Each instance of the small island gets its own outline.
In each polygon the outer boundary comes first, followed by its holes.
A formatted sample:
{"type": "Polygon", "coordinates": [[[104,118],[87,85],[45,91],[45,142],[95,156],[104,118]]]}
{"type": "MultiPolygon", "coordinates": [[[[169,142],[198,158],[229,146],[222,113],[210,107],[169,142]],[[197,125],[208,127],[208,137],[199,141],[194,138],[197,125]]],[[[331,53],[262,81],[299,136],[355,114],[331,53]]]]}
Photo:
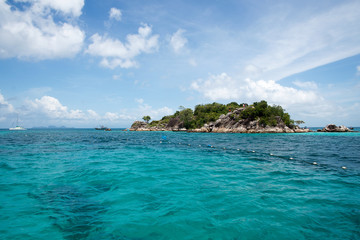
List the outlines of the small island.
{"type": "MultiPolygon", "coordinates": [[[[225,105],[218,103],[196,105],[194,111],[189,108],[180,107],[179,111],[172,115],[165,116],[160,120],[156,120],[149,122],[151,120],[150,116],[144,116],[142,121],[135,121],[131,126],[130,131],[175,131],[198,132],[231,133],[301,133],[312,132],[307,128],[302,128],[298,125],[305,123],[300,120],[296,121],[292,120],[282,107],[277,105],[270,106],[265,100],[248,105],[247,103],[240,104],[232,102],[225,105]]],[[[333,124],[329,124],[319,132],[351,132],[351,130],[344,126],[337,126],[333,124]]]]}
{"type": "Polygon", "coordinates": [[[131,131],[176,131],[199,132],[235,133],[280,133],[309,132],[310,130],[305,128],[301,128],[294,123],[303,123],[303,121],[295,121],[291,120],[290,115],[284,111],[283,107],[275,105],[271,106],[265,100],[249,105],[246,103],[239,104],[234,101],[226,105],[215,102],[211,104],[197,105],[194,111],[189,108],[180,107],[179,111],[172,115],[164,116],[161,120],[149,122],[150,116],[144,116],[144,121],[135,121],[130,128],[131,131]]]}

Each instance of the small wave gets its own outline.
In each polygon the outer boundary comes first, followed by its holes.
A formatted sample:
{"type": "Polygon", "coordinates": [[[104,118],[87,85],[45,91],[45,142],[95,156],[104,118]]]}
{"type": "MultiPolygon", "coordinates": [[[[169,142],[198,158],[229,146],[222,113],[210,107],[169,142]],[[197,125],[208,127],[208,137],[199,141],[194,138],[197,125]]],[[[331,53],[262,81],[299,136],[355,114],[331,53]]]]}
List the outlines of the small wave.
{"type": "Polygon", "coordinates": [[[17,169],[4,162],[1,162],[0,165],[0,169],[11,170],[17,169]]]}

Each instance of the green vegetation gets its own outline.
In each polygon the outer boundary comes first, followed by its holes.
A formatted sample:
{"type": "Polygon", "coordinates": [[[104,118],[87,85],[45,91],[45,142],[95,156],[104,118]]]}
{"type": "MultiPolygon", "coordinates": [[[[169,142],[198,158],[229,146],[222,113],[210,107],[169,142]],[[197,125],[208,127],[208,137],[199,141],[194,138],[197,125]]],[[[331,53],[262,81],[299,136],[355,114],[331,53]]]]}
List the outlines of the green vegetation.
{"type": "Polygon", "coordinates": [[[151,117],[149,116],[144,116],[142,119],[147,123],[151,120],[151,117]]]}
{"type": "Polygon", "coordinates": [[[150,124],[151,127],[157,126],[160,122],[161,121],[152,121],[150,124]]]}
{"type": "Polygon", "coordinates": [[[290,126],[294,124],[294,121],[290,119],[290,115],[284,111],[282,107],[277,105],[269,106],[265,100],[253,103],[250,107],[248,104],[244,103],[239,104],[235,102],[232,102],[225,105],[218,103],[204,104],[196,105],[194,110],[180,106],[178,111],[174,115],[164,116],[160,121],[151,121],[150,126],[166,125],[180,122],[182,126],[188,129],[201,128],[204,124],[216,121],[222,114],[226,114],[232,112],[230,116],[231,120],[236,121],[246,120],[248,121],[259,120],[259,124],[263,126],[275,126],[282,120],[285,125],[290,126]],[[234,110],[240,109],[240,111],[236,111],[234,110]]]}
{"type": "Polygon", "coordinates": [[[280,106],[275,105],[273,106],[269,106],[266,101],[262,100],[261,102],[255,102],[252,106],[247,108],[243,111],[241,112],[240,117],[243,119],[247,119],[254,120],[259,119],[259,123],[263,126],[276,126],[278,122],[277,118],[279,118],[283,121],[285,125],[289,126],[293,124],[293,120],[290,119],[290,115],[289,114],[284,112],[284,109],[280,106]]]}
{"type": "Polygon", "coordinates": [[[298,120],[294,121],[296,123],[294,124],[300,125],[306,123],[302,120],[298,120]]]}
{"type": "Polygon", "coordinates": [[[194,128],[198,128],[202,127],[205,123],[207,123],[215,121],[223,114],[227,114],[227,113],[239,108],[248,106],[249,105],[245,103],[239,104],[235,102],[232,102],[226,105],[214,102],[215,103],[210,104],[200,105],[196,105],[195,108],[194,114],[194,118],[192,122],[192,127],[194,128]]]}

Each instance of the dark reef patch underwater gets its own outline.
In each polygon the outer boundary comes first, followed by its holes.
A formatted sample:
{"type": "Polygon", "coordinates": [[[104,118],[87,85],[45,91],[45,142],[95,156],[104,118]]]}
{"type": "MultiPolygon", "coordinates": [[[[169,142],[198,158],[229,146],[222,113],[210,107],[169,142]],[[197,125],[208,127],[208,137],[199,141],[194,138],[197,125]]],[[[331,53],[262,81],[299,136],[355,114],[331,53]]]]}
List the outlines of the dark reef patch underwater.
{"type": "Polygon", "coordinates": [[[360,239],[360,133],[253,134],[213,134],[209,133],[96,131],[91,129],[67,130],[33,130],[18,132],[0,131],[0,239],[203,239],[360,239]]]}

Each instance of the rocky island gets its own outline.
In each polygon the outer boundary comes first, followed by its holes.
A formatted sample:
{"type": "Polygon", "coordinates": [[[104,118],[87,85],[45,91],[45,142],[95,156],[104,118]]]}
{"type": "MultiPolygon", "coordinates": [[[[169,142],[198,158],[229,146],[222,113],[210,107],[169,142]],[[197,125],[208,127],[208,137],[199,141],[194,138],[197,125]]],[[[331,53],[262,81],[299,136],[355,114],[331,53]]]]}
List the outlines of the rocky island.
{"type": "Polygon", "coordinates": [[[234,133],[296,133],[311,132],[306,128],[301,128],[294,123],[304,123],[301,121],[294,121],[290,119],[290,115],[280,106],[269,106],[265,100],[260,102],[256,102],[251,105],[245,103],[241,104],[233,102],[226,105],[215,103],[196,106],[194,111],[189,108],[180,107],[180,111],[178,111],[173,115],[163,117],[162,120],[149,122],[150,116],[143,117],[146,121],[135,121],[131,126],[130,131],[176,131],[199,132],[234,133]]]}
{"type": "Polygon", "coordinates": [[[319,132],[353,132],[353,131],[345,126],[341,125],[342,126],[337,126],[334,124],[328,124],[327,126],[322,129],[316,130],[319,132]]]}

